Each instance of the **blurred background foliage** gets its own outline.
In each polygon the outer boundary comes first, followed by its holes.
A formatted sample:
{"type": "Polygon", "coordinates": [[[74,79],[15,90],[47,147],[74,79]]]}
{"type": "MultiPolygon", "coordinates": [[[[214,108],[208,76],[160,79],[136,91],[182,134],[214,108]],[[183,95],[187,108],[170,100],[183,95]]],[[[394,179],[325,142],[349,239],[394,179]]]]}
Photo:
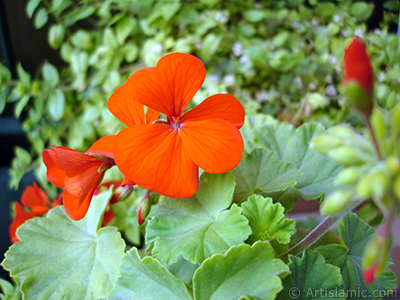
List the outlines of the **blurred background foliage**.
{"type": "Polygon", "coordinates": [[[83,152],[99,137],[117,133],[123,126],[107,109],[107,99],[134,71],[147,66],[154,66],[163,55],[170,52],[186,52],[198,57],[206,64],[207,76],[205,83],[191,105],[197,104],[212,94],[226,92],[236,96],[244,106],[247,114],[262,112],[297,125],[305,121],[318,121],[327,126],[347,121],[355,125],[361,122],[345,107],[343,90],[341,86],[341,67],[344,44],[355,35],[363,36],[373,58],[377,81],[376,94],[379,104],[389,109],[400,99],[400,56],[397,35],[389,30],[397,25],[398,1],[384,1],[384,14],[377,29],[367,28],[366,22],[374,11],[374,5],[363,1],[343,0],[339,1],[295,0],[232,1],[212,0],[189,1],[93,0],[28,0],[25,11],[37,30],[47,30],[48,43],[60,56],[62,64],[46,60],[35,74],[29,74],[20,63],[16,68],[16,78],[12,78],[10,70],[4,65],[0,65],[0,113],[8,103],[13,103],[15,117],[23,119],[22,127],[31,145],[30,149],[16,148],[11,170],[10,187],[17,188],[22,177],[28,170],[35,170],[36,177],[52,196],[56,190],[47,183],[44,166],[41,162],[41,151],[52,146],[67,146],[83,152]]]}

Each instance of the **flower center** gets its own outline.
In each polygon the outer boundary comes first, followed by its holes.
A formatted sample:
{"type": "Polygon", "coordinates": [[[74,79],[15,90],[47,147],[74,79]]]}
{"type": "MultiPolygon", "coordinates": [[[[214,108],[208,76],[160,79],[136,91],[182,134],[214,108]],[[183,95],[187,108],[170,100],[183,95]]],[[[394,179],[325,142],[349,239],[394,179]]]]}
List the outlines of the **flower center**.
{"type": "Polygon", "coordinates": [[[175,129],[179,129],[181,127],[180,120],[180,116],[176,117],[173,116],[171,122],[170,121],[171,126],[175,129]]]}

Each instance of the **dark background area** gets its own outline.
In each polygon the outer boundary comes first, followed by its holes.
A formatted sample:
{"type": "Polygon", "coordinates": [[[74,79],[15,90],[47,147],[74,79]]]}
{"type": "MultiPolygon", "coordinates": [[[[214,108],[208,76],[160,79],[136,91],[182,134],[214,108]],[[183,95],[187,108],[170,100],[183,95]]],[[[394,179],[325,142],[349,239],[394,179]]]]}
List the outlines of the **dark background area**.
{"type": "MultiPolygon", "coordinates": [[[[48,27],[52,22],[51,18],[47,25],[39,30],[36,30],[33,25],[33,21],[26,16],[26,0],[0,0],[0,62],[8,67],[16,79],[15,68],[20,61],[24,69],[34,77],[40,65],[47,60],[59,67],[62,63],[57,51],[52,50],[48,45],[47,40],[47,33],[48,27]]],[[[10,212],[10,206],[13,201],[18,200],[24,188],[34,180],[34,176],[31,172],[23,178],[18,191],[13,191],[8,189],[9,174],[8,174],[11,162],[14,155],[14,147],[17,145],[29,150],[29,145],[21,128],[21,124],[20,120],[14,118],[13,109],[13,104],[7,104],[5,111],[0,117],[0,143],[1,147],[0,164],[0,186],[1,196],[0,225],[0,251],[1,255],[6,252],[11,243],[8,232],[8,228],[11,221],[10,212]]],[[[373,14],[368,23],[370,29],[378,28],[383,15],[383,1],[379,0],[376,1],[372,0],[376,7],[373,14]]],[[[0,277],[4,278],[8,278],[8,273],[0,267],[0,277]]],[[[313,210],[318,209],[316,204],[313,210]]],[[[300,208],[301,204],[295,205],[300,208]]]]}

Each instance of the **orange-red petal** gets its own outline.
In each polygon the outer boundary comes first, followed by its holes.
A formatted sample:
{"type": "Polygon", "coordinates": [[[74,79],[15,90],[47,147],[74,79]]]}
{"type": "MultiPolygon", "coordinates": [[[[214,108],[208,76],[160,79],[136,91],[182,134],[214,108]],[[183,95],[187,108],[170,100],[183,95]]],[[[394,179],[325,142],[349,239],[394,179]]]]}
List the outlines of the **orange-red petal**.
{"type": "Polygon", "coordinates": [[[234,168],[240,162],[244,148],[244,144],[239,130],[227,121],[213,119],[211,120],[187,122],[183,123],[179,131],[182,141],[184,153],[188,154],[191,159],[194,163],[205,171],[211,173],[224,173],[234,168]]]}
{"type": "Polygon", "coordinates": [[[23,224],[28,220],[35,217],[35,215],[31,212],[26,211],[22,205],[18,202],[15,202],[15,216],[10,225],[9,230],[10,237],[13,244],[19,241],[18,237],[16,236],[16,232],[17,228],[23,224]]]}
{"type": "Polygon", "coordinates": [[[136,101],[135,89],[137,73],[144,74],[138,78],[147,78],[147,76],[152,76],[151,74],[155,75],[155,68],[145,68],[135,73],[129,78],[127,82],[115,91],[110,97],[108,103],[108,107],[111,113],[115,116],[126,125],[129,126],[149,123],[151,120],[155,120],[158,118],[159,112],[149,109],[147,113],[148,117],[145,119],[144,105],[136,101]]]}
{"type": "Polygon", "coordinates": [[[58,160],[56,153],[51,149],[47,149],[42,152],[43,161],[45,164],[47,168],[47,177],[50,182],[59,187],[64,187],[64,179],[66,175],[65,171],[63,170],[55,164],[55,160],[58,160]]]}
{"type": "Polygon", "coordinates": [[[110,157],[113,157],[113,153],[114,143],[116,135],[110,135],[103,137],[98,140],[88,149],[86,153],[89,154],[98,154],[110,157]]]}
{"type": "Polygon", "coordinates": [[[199,121],[213,119],[219,119],[227,121],[239,129],[244,125],[245,115],[243,107],[239,101],[233,96],[226,94],[216,94],[206,99],[200,104],[191,110],[186,113],[182,116],[181,122],[194,121],[199,121]]]}
{"type": "MultiPolygon", "coordinates": [[[[127,81],[124,85],[122,91],[117,90],[116,95],[111,97],[108,106],[111,112],[128,126],[139,123],[134,121],[133,117],[136,113],[136,109],[129,107],[136,101],[158,112],[164,113],[171,119],[172,116],[180,116],[183,112],[188,104],[203,84],[206,73],[203,63],[197,58],[188,54],[178,53],[173,53],[162,57],[155,68],[144,68],[134,73],[127,81]]],[[[150,120],[155,120],[153,116],[150,120]]]]}
{"type": "Polygon", "coordinates": [[[49,199],[44,191],[38,186],[36,182],[34,182],[32,186],[28,186],[24,191],[21,197],[21,201],[23,205],[31,208],[31,212],[36,216],[40,216],[45,213],[49,210],[51,205],[49,199]]]}
{"type": "Polygon", "coordinates": [[[115,143],[115,154],[114,158],[118,167],[123,174],[140,186],[144,188],[153,190],[158,193],[169,197],[180,198],[190,197],[197,191],[198,185],[198,168],[183,150],[182,141],[177,130],[166,124],[155,124],[151,125],[139,125],[130,127],[123,130],[118,134],[115,143]]]}
{"type": "Polygon", "coordinates": [[[85,217],[86,214],[90,205],[90,204],[93,194],[95,188],[94,188],[92,193],[88,194],[84,199],[80,199],[77,197],[71,194],[66,190],[64,190],[63,195],[63,202],[65,210],[69,217],[70,217],[74,220],[79,220],[85,217]]]}

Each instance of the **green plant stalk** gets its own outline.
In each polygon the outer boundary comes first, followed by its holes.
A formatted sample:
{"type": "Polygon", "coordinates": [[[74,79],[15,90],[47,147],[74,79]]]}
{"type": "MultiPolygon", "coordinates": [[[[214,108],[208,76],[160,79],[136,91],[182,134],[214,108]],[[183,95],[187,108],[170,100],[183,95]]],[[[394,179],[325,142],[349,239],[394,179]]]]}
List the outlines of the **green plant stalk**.
{"type": "Polygon", "coordinates": [[[290,254],[293,255],[298,255],[311,246],[320,238],[340,219],[359,205],[363,201],[359,200],[350,204],[341,212],[334,215],[327,216],[322,222],[309,233],[306,237],[293,247],[284,253],[279,256],[281,258],[290,254]]]}
{"type": "Polygon", "coordinates": [[[365,117],[364,119],[371,136],[373,144],[377,157],[379,161],[382,161],[382,157],[379,145],[374,131],[371,124],[369,117],[365,117]]]}

